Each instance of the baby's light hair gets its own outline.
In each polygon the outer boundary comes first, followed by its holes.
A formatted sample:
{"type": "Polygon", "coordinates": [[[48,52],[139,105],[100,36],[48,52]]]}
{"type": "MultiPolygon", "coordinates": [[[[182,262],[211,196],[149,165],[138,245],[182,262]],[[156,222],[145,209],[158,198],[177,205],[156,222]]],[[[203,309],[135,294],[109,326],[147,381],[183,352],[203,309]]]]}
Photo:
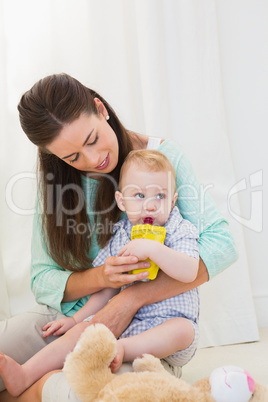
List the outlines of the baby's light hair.
{"type": "Polygon", "coordinates": [[[137,164],[139,167],[144,168],[149,171],[153,171],[157,172],[162,171],[171,172],[174,179],[174,184],[176,189],[176,175],[174,167],[164,154],[156,150],[143,149],[141,150],[134,150],[129,153],[126,158],[121,168],[119,182],[119,189],[121,189],[121,185],[122,179],[127,168],[133,163],[137,164]]]}

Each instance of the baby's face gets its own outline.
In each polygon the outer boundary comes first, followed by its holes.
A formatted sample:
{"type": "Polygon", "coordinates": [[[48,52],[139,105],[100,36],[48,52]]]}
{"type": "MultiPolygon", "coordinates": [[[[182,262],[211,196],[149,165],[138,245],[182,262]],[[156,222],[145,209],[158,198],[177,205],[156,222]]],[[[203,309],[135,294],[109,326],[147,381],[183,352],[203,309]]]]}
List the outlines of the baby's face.
{"type": "Polygon", "coordinates": [[[159,226],[163,226],[166,222],[175,203],[177,196],[175,192],[175,185],[173,176],[170,171],[149,171],[142,167],[137,166],[137,164],[132,163],[125,172],[122,179],[121,192],[121,198],[117,198],[117,202],[120,209],[126,211],[128,217],[133,225],[146,223],[150,221],[151,224],[159,226]]]}

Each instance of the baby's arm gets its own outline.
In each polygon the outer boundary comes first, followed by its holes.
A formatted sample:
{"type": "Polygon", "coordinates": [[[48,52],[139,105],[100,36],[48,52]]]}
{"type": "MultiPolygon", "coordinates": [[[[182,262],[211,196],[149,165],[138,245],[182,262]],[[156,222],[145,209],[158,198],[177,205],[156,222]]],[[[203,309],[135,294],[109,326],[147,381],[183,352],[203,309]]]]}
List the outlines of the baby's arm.
{"type": "Polygon", "coordinates": [[[194,281],[197,275],[199,263],[199,260],[184,253],[171,248],[157,241],[146,239],[134,239],[127,244],[120,250],[119,255],[125,255],[123,256],[133,255],[137,256],[141,261],[149,258],[153,261],[168,275],[173,278],[182,282],[188,283],[194,281]]]}
{"type": "Polygon", "coordinates": [[[50,322],[43,327],[43,331],[47,331],[43,335],[44,338],[52,334],[55,336],[62,335],[75,325],[90,316],[94,314],[103,308],[111,298],[119,292],[119,289],[106,288],[102,290],[91,295],[89,299],[86,304],[71,317],[65,317],[58,320],[50,322]]]}

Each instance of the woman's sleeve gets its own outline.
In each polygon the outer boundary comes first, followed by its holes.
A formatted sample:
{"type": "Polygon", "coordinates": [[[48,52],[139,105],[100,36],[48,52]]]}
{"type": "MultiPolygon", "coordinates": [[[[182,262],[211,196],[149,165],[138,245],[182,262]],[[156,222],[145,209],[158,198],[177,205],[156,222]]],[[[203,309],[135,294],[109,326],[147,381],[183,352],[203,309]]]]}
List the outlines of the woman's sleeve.
{"type": "Polygon", "coordinates": [[[75,311],[72,310],[77,303],[77,301],[62,303],[62,301],[67,281],[72,272],[64,269],[55,263],[48,253],[44,240],[42,232],[42,220],[37,207],[33,222],[32,242],[31,249],[31,288],[36,300],[40,304],[44,304],[52,307],[66,315],[72,315],[75,311]]]}
{"type": "Polygon", "coordinates": [[[176,181],[178,196],[177,205],[183,217],[195,225],[199,232],[199,253],[207,268],[210,280],[237,260],[237,253],[233,237],[230,232],[229,225],[225,218],[221,215],[212,198],[206,189],[197,179],[194,173],[191,165],[189,161],[179,148],[175,144],[167,155],[175,167],[176,175],[176,181]]]}

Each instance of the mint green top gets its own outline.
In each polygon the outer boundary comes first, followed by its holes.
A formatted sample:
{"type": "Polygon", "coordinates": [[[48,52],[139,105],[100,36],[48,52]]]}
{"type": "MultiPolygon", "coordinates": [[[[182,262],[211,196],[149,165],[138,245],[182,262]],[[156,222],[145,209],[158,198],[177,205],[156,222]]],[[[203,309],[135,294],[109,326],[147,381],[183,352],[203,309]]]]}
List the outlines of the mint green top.
{"type": "MultiPolygon", "coordinates": [[[[230,265],[237,259],[237,255],[233,239],[230,233],[228,223],[222,216],[215,205],[210,195],[206,192],[203,198],[200,195],[201,185],[196,178],[192,168],[188,160],[180,148],[173,140],[168,139],[158,146],[158,150],[165,154],[173,165],[176,172],[176,181],[177,191],[179,195],[176,203],[183,217],[195,225],[199,231],[199,248],[200,256],[203,260],[207,268],[210,279],[222,271],[230,265]]],[[[62,299],[64,294],[66,283],[72,272],[64,269],[57,265],[49,255],[45,246],[41,229],[41,218],[37,210],[36,212],[33,224],[32,249],[31,284],[32,290],[38,303],[48,305],[69,316],[71,316],[85,304],[89,296],[70,302],[62,303],[62,299]]],[[[98,181],[82,176],[82,184],[85,195],[87,210],[92,226],[94,225],[94,216],[93,209],[98,181]]],[[[96,239],[96,233],[93,229],[92,240],[92,246],[90,252],[90,257],[93,261],[99,250],[99,246],[96,239]]]]}

